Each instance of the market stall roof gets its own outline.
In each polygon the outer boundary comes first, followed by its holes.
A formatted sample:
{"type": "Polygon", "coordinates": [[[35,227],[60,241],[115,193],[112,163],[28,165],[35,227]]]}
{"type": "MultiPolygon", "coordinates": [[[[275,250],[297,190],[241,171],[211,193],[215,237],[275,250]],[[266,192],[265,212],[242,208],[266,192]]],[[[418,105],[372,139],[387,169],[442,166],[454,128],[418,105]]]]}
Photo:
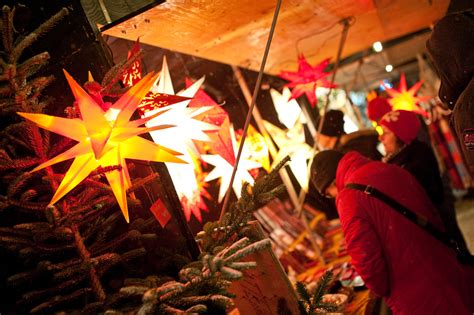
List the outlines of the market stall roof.
{"type": "MultiPolygon", "coordinates": [[[[283,70],[296,70],[298,52],[305,54],[309,62],[314,64],[327,57],[335,58],[342,28],[340,21],[346,17],[353,16],[355,20],[349,31],[342,58],[347,58],[370,48],[375,41],[384,42],[426,29],[444,15],[449,5],[449,0],[323,0],[319,1],[299,0],[284,0],[281,9],[266,68],[268,74],[277,74],[283,70]]],[[[140,36],[140,42],[204,58],[258,71],[276,4],[276,0],[245,0],[235,1],[213,0],[169,0],[119,24],[105,30],[103,34],[135,41],[140,36]]]]}

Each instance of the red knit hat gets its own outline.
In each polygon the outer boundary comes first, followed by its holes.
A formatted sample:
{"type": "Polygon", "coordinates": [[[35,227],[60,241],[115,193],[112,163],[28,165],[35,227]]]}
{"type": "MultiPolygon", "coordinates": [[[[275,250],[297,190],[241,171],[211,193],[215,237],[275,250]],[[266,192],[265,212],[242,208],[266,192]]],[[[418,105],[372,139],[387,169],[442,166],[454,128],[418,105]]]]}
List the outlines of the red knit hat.
{"type": "Polygon", "coordinates": [[[417,116],[414,112],[410,111],[402,110],[397,110],[386,113],[382,118],[379,123],[380,125],[384,126],[394,133],[398,138],[406,144],[411,143],[417,136],[419,130],[421,126],[420,122],[417,116]]]}
{"type": "Polygon", "coordinates": [[[393,109],[386,98],[378,97],[377,97],[368,102],[367,107],[367,115],[370,120],[377,122],[388,112],[389,112],[393,109]]]}

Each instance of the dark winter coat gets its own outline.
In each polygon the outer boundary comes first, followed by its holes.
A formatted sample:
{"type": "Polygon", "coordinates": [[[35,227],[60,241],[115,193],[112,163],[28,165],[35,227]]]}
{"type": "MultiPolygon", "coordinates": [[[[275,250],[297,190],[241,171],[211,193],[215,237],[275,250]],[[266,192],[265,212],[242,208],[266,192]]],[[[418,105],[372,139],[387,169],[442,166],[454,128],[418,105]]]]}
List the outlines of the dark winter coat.
{"type": "Polygon", "coordinates": [[[471,6],[471,11],[448,15],[437,22],[430,37],[427,42],[427,48],[434,65],[441,79],[441,84],[439,92],[439,97],[453,112],[452,120],[456,134],[469,170],[472,177],[474,177],[474,85],[473,77],[474,71],[474,13],[471,6]]]}
{"type": "Polygon", "coordinates": [[[463,249],[467,249],[465,241],[457,223],[452,193],[449,185],[444,185],[440,173],[437,160],[432,149],[429,144],[415,139],[414,141],[395,154],[385,159],[385,162],[397,165],[403,168],[416,178],[418,182],[424,189],[437,211],[447,231],[458,243],[463,249]]]}
{"type": "Polygon", "coordinates": [[[377,295],[385,298],[386,302],[395,314],[471,314],[474,309],[473,295],[474,269],[458,263],[454,251],[444,245],[413,223],[381,201],[361,191],[344,188],[347,183],[359,183],[373,186],[427,219],[439,229],[443,229],[441,221],[427,196],[414,177],[398,166],[371,161],[355,152],[349,152],[339,163],[336,175],[336,184],[339,192],[336,201],[348,251],[352,259],[352,263],[365,282],[368,288],[377,295]]]}
{"type": "MultiPolygon", "coordinates": [[[[371,129],[372,130],[361,130],[348,134],[342,135],[338,140],[334,149],[343,152],[341,153],[346,153],[350,151],[356,151],[373,160],[379,160],[383,157],[377,149],[378,139],[378,135],[376,131],[371,129]]],[[[322,196],[312,187],[310,187],[306,199],[308,203],[309,203],[317,209],[325,213],[328,219],[333,219],[338,217],[337,210],[335,204],[334,199],[329,199],[322,196]]]]}
{"type": "Polygon", "coordinates": [[[395,164],[405,169],[417,179],[419,183],[425,190],[428,196],[435,206],[441,205],[443,201],[443,186],[437,160],[431,147],[426,143],[416,139],[409,144],[405,146],[397,153],[384,159],[385,163],[395,164]]]}

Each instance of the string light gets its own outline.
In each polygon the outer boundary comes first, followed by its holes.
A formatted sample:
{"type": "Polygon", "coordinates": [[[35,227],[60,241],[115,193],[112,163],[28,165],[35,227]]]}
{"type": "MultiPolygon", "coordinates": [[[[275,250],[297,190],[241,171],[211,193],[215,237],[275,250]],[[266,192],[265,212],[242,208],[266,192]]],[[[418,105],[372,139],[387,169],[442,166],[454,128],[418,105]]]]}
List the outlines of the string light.
{"type": "Polygon", "coordinates": [[[375,52],[381,52],[383,49],[382,43],[379,41],[375,42],[374,42],[372,46],[375,52]]]}

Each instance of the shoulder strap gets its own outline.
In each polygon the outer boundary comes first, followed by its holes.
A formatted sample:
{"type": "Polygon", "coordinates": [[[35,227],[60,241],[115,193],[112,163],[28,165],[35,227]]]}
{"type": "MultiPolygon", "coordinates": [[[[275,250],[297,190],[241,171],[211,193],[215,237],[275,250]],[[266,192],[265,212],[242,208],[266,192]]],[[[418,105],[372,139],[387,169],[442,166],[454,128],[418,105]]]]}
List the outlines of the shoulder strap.
{"type": "Polygon", "coordinates": [[[354,183],[346,184],[345,188],[348,188],[363,191],[363,192],[380,200],[398,212],[417,225],[447,246],[453,249],[458,253],[462,252],[456,241],[447,234],[441,231],[434,226],[425,218],[417,214],[395,200],[380,191],[373,186],[354,183]]]}

